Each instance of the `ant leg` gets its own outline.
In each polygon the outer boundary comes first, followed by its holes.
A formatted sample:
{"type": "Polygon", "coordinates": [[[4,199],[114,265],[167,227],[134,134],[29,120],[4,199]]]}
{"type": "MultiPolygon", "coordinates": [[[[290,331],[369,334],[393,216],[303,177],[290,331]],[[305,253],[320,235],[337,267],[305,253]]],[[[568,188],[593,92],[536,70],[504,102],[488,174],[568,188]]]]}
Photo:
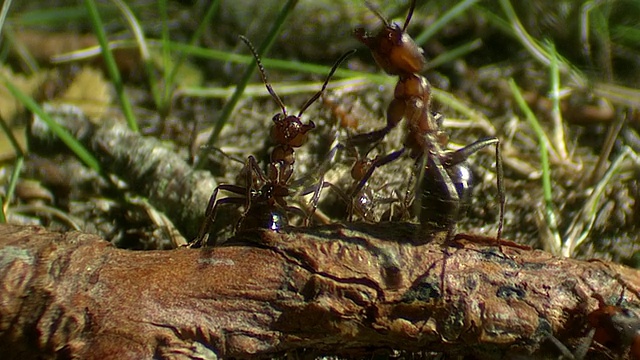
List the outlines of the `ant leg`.
{"type": "MultiPolygon", "coordinates": [[[[403,217],[407,219],[411,219],[411,206],[412,202],[416,200],[416,195],[417,183],[413,183],[416,181],[416,171],[411,171],[409,180],[407,183],[407,188],[406,188],[403,201],[402,200],[403,212],[404,212],[403,217]]],[[[422,175],[423,175],[423,172],[418,172],[422,175]]]]}
{"type": "Polygon", "coordinates": [[[223,184],[216,187],[209,201],[205,214],[205,218],[200,228],[198,236],[189,247],[196,248],[204,246],[205,237],[210,230],[211,226],[214,222],[219,204],[228,203],[240,203],[241,198],[224,198],[217,201],[217,196],[220,190],[226,191],[240,195],[244,194],[245,188],[234,185],[227,184],[223,184]]]}
{"type": "Polygon", "coordinates": [[[363,146],[369,144],[377,144],[394,128],[390,126],[386,126],[386,127],[366,133],[362,134],[358,134],[348,138],[346,141],[346,147],[358,147],[363,146]]]}
{"type": "Polygon", "coordinates": [[[336,191],[342,191],[336,187],[336,186],[329,182],[324,181],[324,174],[322,174],[318,182],[310,189],[304,191],[301,195],[306,195],[312,193],[314,194],[309,202],[311,208],[306,216],[304,224],[308,226],[317,209],[321,191],[326,187],[332,187],[336,191]]]}
{"type": "Polygon", "coordinates": [[[379,142],[394,128],[395,128],[405,115],[406,107],[406,101],[397,98],[392,100],[387,109],[387,125],[383,128],[369,132],[369,133],[355,135],[347,139],[347,146],[352,147],[357,147],[369,144],[374,144],[373,148],[379,142]]]}
{"type": "MultiPolygon", "coordinates": [[[[309,188],[304,189],[304,190],[298,193],[303,196],[313,193],[315,194],[318,189],[330,188],[337,196],[347,204],[350,202],[350,198],[348,194],[344,192],[341,188],[330,182],[322,181],[322,183],[319,182],[315,185],[309,188]]],[[[317,206],[317,201],[313,203],[313,198],[311,202],[313,207],[308,216],[307,222],[311,220],[310,219],[315,213],[317,206]]],[[[358,214],[363,214],[364,212],[358,208],[358,214]]]]}
{"type": "Polygon", "coordinates": [[[260,182],[268,182],[267,176],[259,165],[257,161],[254,156],[250,155],[247,159],[245,165],[250,173],[246,176],[252,181],[246,185],[249,186],[253,185],[253,181],[255,178],[251,175],[255,175],[260,182]]]}
{"type": "Polygon", "coordinates": [[[307,220],[310,216],[304,210],[299,207],[295,206],[287,206],[284,208],[286,212],[291,213],[297,214],[299,216],[304,219],[305,225],[306,226],[307,226],[306,222],[309,220],[307,220]]]}
{"type": "MultiPolygon", "coordinates": [[[[305,222],[307,222],[315,212],[319,201],[320,195],[321,190],[325,187],[326,182],[324,180],[325,173],[329,170],[327,169],[322,169],[320,177],[318,181],[314,187],[313,195],[310,202],[312,208],[305,222]]],[[[337,144],[331,149],[327,155],[323,165],[329,164],[333,164],[338,151],[344,149],[344,146],[341,144],[337,144]]]]}
{"type": "Polygon", "coordinates": [[[369,180],[373,173],[377,168],[382,166],[397,159],[404,154],[407,149],[403,147],[402,149],[395,151],[375,160],[369,169],[359,182],[358,184],[352,192],[352,198],[356,194],[360,192],[368,180],[369,180]]]}
{"type": "Polygon", "coordinates": [[[577,360],[582,360],[586,359],[586,356],[589,350],[591,345],[593,342],[594,336],[597,330],[596,328],[591,328],[588,333],[586,337],[584,338],[582,342],[575,351],[574,358],[577,360]]]}
{"type": "MultiPolygon", "coordinates": [[[[572,353],[571,352],[563,343],[552,334],[548,334],[547,337],[548,340],[551,341],[562,354],[562,355],[561,359],[576,360],[582,360],[585,358],[578,357],[572,353]]],[[[587,349],[588,351],[588,346],[587,349]]]]}
{"type": "Polygon", "coordinates": [[[402,149],[393,152],[381,157],[377,157],[372,163],[367,171],[359,180],[355,188],[351,191],[350,196],[350,205],[349,212],[351,221],[351,216],[354,206],[353,202],[355,197],[361,192],[364,187],[366,183],[371,177],[373,173],[377,168],[397,159],[404,154],[407,149],[403,147],[402,149]]]}
{"type": "Polygon", "coordinates": [[[188,246],[192,248],[197,248],[202,247],[203,243],[204,243],[206,234],[209,232],[210,226],[213,222],[214,214],[215,216],[216,201],[217,195],[219,191],[219,186],[214,189],[214,191],[209,200],[209,202],[205,212],[205,218],[201,224],[197,238],[188,246]]]}
{"type": "Polygon", "coordinates": [[[304,222],[307,223],[314,214],[317,208],[322,189],[333,185],[323,180],[325,175],[335,164],[337,152],[340,151],[345,150],[345,145],[339,143],[334,146],[331,149],[324,158],[321,163],[306,175],[294,181],[290,184],[290,188],[302,188],[302,190],[298,190],[295,194],[296,195],[304,196],[313,193],[313,195],[309,202],[311,206],[311,210],[304,222]]]}
{"type": "MultiPolygon", "coordinates": [[[[504,173],[502,159],[500,151],[500,140],[495,137],[487,137],[481,139],[454,152],[449,155],[445,165],[450,166],[458,164],[464,161],[471,155],[488,146],[495,145],[495,154],[497,183],[500,206],[499,213],[499,219],[497,235],[496,237],[499,244],[502,237],[506,199],[505,195],[504,180],[504,173]]],[[[501,253],[502,251],[501,245],[499,245],[501,253]]]]}

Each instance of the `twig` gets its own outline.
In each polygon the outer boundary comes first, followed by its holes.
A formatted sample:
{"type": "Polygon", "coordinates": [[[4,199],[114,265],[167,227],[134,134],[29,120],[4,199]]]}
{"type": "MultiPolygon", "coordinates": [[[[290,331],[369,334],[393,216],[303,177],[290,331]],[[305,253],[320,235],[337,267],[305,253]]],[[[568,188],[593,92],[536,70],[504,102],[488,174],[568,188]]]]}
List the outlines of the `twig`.
{"type": "MultiPolygon", "coordinates": [[[[146,197],[151,205],[168,216],[187,239],[194,239],[204,215],[208,200],[216,185],[215,181],[209,172],[195,170],[182,158],[155,138],[145,137],[128,129],[126,125],[116,121],[108,120],[98,126],[93,124],[82,113],[61,109],[48,109],[55,121],[69,131],[77,139],[94,152],[104,171],[113,173],[128,183],[129,187],[135,190],[138,195],[146,197]]],[[[36,140],[47,142],[52,137],[47,126],[36,118],[30,130],[36,140]]]]}
{"type": "Polygon", "coordinates": [[[116,249],[92,234],[50,232],[37,227],[0,225],[0,352],[12,358],[28,359],[54,357],[93,359],[114,358],[229,358],[268,357],[304,349],[306,354],[330,354],[362,357],[376,351],[436,351],[452,356],[472,354],[478,359],[511,358],[530,353],[539,358],[559,357],[560,352],[547,337],[552,334],[564,344],[577,342],[586,332],[587,314],[599,307],[594,294],[606,299],[619,299],[624,288],[626,307],[636,312],[640,306],[636,293],[640,285],[640,272],[615,264],[564,259],[506,242],[502,245],[507,257],[497,251],[495,239],[460,235],[448,246],[433,239],[414,240],[415,226],[407,224],[352,225],[294,229],[285,233],[249,232],[231,241],[236,245],[215,248],[138,252],[116,249]]]}

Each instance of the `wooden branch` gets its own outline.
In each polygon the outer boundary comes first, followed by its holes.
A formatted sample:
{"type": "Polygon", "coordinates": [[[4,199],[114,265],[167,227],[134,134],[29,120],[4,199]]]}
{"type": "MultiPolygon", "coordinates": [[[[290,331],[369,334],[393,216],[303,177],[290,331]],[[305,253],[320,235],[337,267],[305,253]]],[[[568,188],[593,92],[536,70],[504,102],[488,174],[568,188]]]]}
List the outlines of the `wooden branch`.
{"type": "Polygon", "coordinates": [[[389,223],[293,229],[286,233],[251,232],[234,239],[234,245],[214,248],[139,252],[116,249],[96,236],[79,233],[53,233],[41,228],[0,225],[0,353],[10,358],[31,359],[53,356],[91,359],[198,358],[269,356],[304,349],[309,354],[365,355],[377,350],[434,351],[455,355],[473,354],[480,359],[500,358],[532,353],[559,356],[559,350],[546,339],[551,332],[571,348],[585,335],[587,314],[599,307],[594,293],[615,304],[624,290],[625,305],[636,312],[640,305],[635,289],[640,287],[640,272],[620,265],[558,258],[544,252],[503,244],[506,257],[499,253],[493,239],[464,236],[445,246],[440,239],[406,240],[414,238],[414,225],[389,223]]]}

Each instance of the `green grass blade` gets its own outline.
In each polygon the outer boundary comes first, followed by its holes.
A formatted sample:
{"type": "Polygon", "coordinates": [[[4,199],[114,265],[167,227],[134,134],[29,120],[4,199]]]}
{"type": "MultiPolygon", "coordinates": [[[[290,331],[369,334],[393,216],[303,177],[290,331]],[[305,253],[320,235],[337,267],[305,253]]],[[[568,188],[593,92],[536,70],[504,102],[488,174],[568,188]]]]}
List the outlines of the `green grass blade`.
{"type": "Polygon", "coordinates": [[[638,108],[640,105],[640,89],[631,88],[608,83],[593,83],[593,91],[595,95],[603,97],[617,104],[634,108],[638,108]]]}
{"type": "MultiPolygon", "coordinates": [[[[158,0],[158,6],[161,18],[161,36],[162,64],[163,86],[162,97],[157,99],[156,105],[162,116],[164,117],[168,114],[170,101],[170,96],[172,85],[169,81],[170,74],[169,69],[171,61],[168,45],[169,39],[168,19],[167,12],[167,0],[158,0]]],[[[157,89],[156,83],[154,86],[157,89]]]]}
{"type": "MultiPolygon", "coordinates": [[[[177,51],[181,51],[193,56],[214,60],[244,64],[251,64],[255,59],[250,55],[235,54],[223,51],[199,47],[178,43],[170,43],[171,49],[177,51]]],[[[267,68],[312,74],[325,75],[330,71],[331,67],[323,65],[287,60],[276,59],[261,57],[261,61],[267,68]]],[[[334,77],[338,78],[357,77],[364,77],[377,84],[386,85],[394,85],[397,80],[390,76],[351,70],[341,68],[336,70],[334,77]]]]}
{"type": "Polygon", "coordinates": [[[486,20],[498,30],[506,34],[512,35],[512,28],[510,24],[498,15],[490,10],[478,4],[474,6],[475,11],[482,15],[486,20]]]}
{"type": "Polygon", "coordinates": [[[23,26],[27,27],[32,26],[42,26],[43,24],[52,25],[67,24],[86,19],[88,14],[86,8],[79,6],[72,6],[68,7],[60,6],[53,8],[43,8],[36,10],[26,11],[11,17],[11,22],[17,26],[23,26]]]}
{"type": "Polygon", "coordinates": [[[6,223],[6,211],[7,211],[15,190],[24,162],[24,153],[13,133],[3,118],[0,115],[0,126],[5,133],[15,150],[17,156],[15,162],[13,171],[11,175],[9,183],[6,190],[6,201],[5,203],[0,195],[0,223],[6,223]]]}
{"type": "Polygon", "coordinates": [[[550,168],[548,156],[548,139],[535,115],[529,107],[524,99],[520,90],[514,80],[510,77],[509,82],[510,88],[516,102],[524,114],[527,121],[534,131],[538,138],[540,159],[542,171],[542,178],[543,196],[545,204],[545,218],[553,236],[552,253],[559,254],[562,246],[562,242],[557,229],[556,213],[554,209],[551,186],[550,173],[550,168]]]}
{"type": "Polygon", "coordinates": [[[548,41],[546,45],[551,56],[550,71],[550,76],[551,92],[550,96],[552,101],[552,113],[551,113],[554,125],[554,130],[553,137],[557,152],[561,160],[567,160],[568,156],[564,132],[564,126],[560,104],[561,93],[560,90],[560,73],[558,65],[558,59],[556,50],[554,45],[552,42],[548,41]]]}
{"type": "MultiPolygon", "coordinates": [[[[551,56],[549,53],[540,42],[532,37],[526,30],[517,16],[509,0],[498,0],[511,26],[509,34],[519,40],[534,58],[547,67],[550,66],[551,60],[551,56]]],[[[587,87],[587,80],[582,74],[565,59],[561,57],[558,57],[558,62],[560,70],[564,73],[568,74],[573,81],[580,87],[587,87]]]]}
{"type": "Polygon", "coordinates": [[[611,32],[612,37],[631,46],[638,46],[640,43],[640,28],[636,27],[626,26],[622,25],[618,25],[613,28],[611,32]]]}
{"type": "Polygon", "coordinates": [[[2,116],[0,116],[0,126],[5,133],[7,137],[15,151],[17,156],[24,156],[24,153],[13,133],[8,125],[2,116]]]}
{"type": "Polygon", "coordinates": [[[628,157],[632,157],[635,152],[629,146],[624,146],[622,152],[614,161],[597,184],[578,214],[574,218],[566,233],[565,239],[567,240],[562,248],[562,256],[571,257],[575,251],[587,238],[595,222],[600,202],[605,194],[606,187],[611,181],[613,177],[621,168],[623,164],[623,160],[628,157]]]}
{"type": "MultiPolygon", "coordinates": [[[[220,4],[220,0],[214,0],[210,5],[206,13],[198,27],[190,39],[189,45],[194,46],[205,30],[209,25],[212,19],[216,14],[220,4]]],[[[180,52],[177,60],[171,71],[170,75],[166,80],[165,86],[164,101],[169,103],[169,98],[171,95],[173,85],[176,77],[186,57],[186,52],[180,52]]],[[[163,36],[163,42],[162,46],[168,50],[171,46],[169,39],[167,38],[165,43],[163,36]]]]}
{"type": "Polygon", "coordinates": [[[36,103],[34,99],[25,94],[12,83],[10,81],[3,77],[2,82],[8,89],[24,106],[43,120],[56,136],[58,136],[68,147],[72,151],[88,166],[94,170],[100,173],[100,166],[98,160],[75,139],[72,135],[56,122],[36,103]]]}
{"type": "MultiPolygon", "coordinates": [[[[16,158],[14,166],[7,189],[6,194],[6,203],[0,204],[2,207],[0,210],[0,222],[5,223],[6,221],[6,212],[8,208],[16,188],[24,163],[24,156],[21,155],[16,158]]],[[[0,200],[2,200],[1,196],[0,200]]]]}
{"type": "Polygon", "coordinates": [[[435,68],[441,65],[449,63],[465,55],[478,49],[482,46],[482,39],[477,39],[459,46],[443,53],[438,56],[430,61],[428,63],[424,70],[435,68]]]}
{"type": "Polygon", "coordinates": [[[134,37],[139,49],[141,58],[144,68],[152,97],[157,108],[161,108],[161,101],[158,84],[154,72],[154,68],[146,38],[142,27],[132,11],[122,0],[111,0],[116,6],[124,17],[134,37]]]}
{"type": "Polygon", "coordinates": [[[434,35],[439,31],[448,23],[452,20],[461,15],[470,7],[477,3],[480,0],[466,0],[459,3],[452,8],[444,14],[437,19],[439,20],[436,21],[415,38],[415,42],[420,45],[425,43],[434,35]]]}
{"type": "Polygon", "coordinates": [[[12,0],[5,0],[3,3],[2,7],[0,10],[0,39],[2,34],[2,29],[4,28],[4,24],[6,20],[7,15],[12,2],[12,0]]]}
{"type": "Polygon", "coordinates": [[[5,204],[2,197],[0,197],[0,223],[6,223],[6,217],[4,208],[4,204],[5,204]]]}
{"type": "MultiPolygon", "coordinates": [[[[255,58],[246,70],[233,95],[225,105],[215,125],[211,135],[207,142],[208,148],[213,147],[223,127],[226,123],[243,93],[244,89],[256,70],[255,58]]],[[[258,49],[258,54],[267,54],[281,30],[286,20],[296,5],[299,0],[288,0],[276,19],[266,38],[258,49]]],[[[195,168],[200,168],[203,163],[204,156],[200,156],[195,168]]]]}
{"type": "MultiPolygon", "coordinates": [[[[236,86],[229,87],[189,87],[181,88],[176,94],[180,96],[206,98],[213,98],[224,99],[232,96],[236,86]]],[[[272,83],[273,87],[278,89],[278,96],[308,93],[312,94],[316,93],[323,84],[323,82],[316,81],[310,82],[292,82],[272,83]]],[[[369,87],[371,83],[360,76],[359,78],[348,78],[344,80],[339,80],[333,81],[327,85],[326,90],[329,91],[342,88],[347,88],[351,89],[369,87]]],[[[245,88],[244,95],[254,98],[258,98],[262,97],[271,98],[271,95],[267,91],[263,83],[250,84],[245,88]]]]}
{"type": "Polygon", "coordinates": [[[124,91],[124,87],[116,62],[110,49],[97,7],[93,0],[85,0],[85,5],[88,11],[94,31],[102,50],[102,52],[108,72],[114,85],[125,117],[129,127],[133,132],[138,132],[138,126],[129,100],[124,91]]]}
{"type": "Polygon", "coordinates": [[[13,28],[8,25],[4,30],[4,37],[9,45],[12,51],[16,53],[22,64],[28,69],[27,73],[35,74],[40,72],[40,68],[38,63],[30,52],[28,48],[21,42],[17,40],[13,28]]]}

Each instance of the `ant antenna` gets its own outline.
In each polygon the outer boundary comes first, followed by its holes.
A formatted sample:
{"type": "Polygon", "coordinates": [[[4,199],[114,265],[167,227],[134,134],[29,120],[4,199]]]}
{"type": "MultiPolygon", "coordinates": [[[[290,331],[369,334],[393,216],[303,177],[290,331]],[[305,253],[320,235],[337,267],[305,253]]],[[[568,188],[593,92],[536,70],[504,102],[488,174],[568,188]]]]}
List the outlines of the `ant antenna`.
{"type": "Polygon", "coordinates": [[[357,51],[354,49],[347,52],[340,57],[333,66],[324,83],[320,91],[318,92],[305,103],[302,107],[298,115],[299,118],[306,109],[322,95],[327,86],[329,81],[337,69],[341,64],[345,60],[350,56],[354,54],[357,51]]]}
{"type": "Polygon", "coordinates": [[[496,165],[497,187],[498,187],[500,207],[499,208],[499,221],[497,233],[497,237],[499,245],[501,251],[500,239],[502,238],[503,227],[504,223],[505,205],[506,201],[504,179],[503,177],[504,175],[502,160],[499,149],[499,144],[496,147],[496,165]]]}
{"type": "Polygon", "coordinates": [[[265,69],[264,68],[259,56],[256,50],[252,44],[249,39],[242,35],[239,35],[239,37],[248,47],[252,53],[255,59],[257,64],[263,81],[269,93],[275,101],[281,108],[285,117],[287,116],[286,108],[280,97],[276,94],[271,85],[268,81],[265,69]]]}
{"type": "MultiPolygon", "coordinates": [[[[377,7],[367,0],[365,3],[366,7],[371,11],[383,22],[386,27],[390,27],[390,23],[389,22],[380,11],[377,7]]],[[[415,2],[415,0],[412,1],[415,2]]]]}
{"type": "Polygon", "coordinates": [[[411,2],[409,11],[406,18],[405,22],[403,26],[402,30],[404,33],[412,17],[412,13],[413,14],[416,2],[416,0],[412,0],[411,2]]]}

